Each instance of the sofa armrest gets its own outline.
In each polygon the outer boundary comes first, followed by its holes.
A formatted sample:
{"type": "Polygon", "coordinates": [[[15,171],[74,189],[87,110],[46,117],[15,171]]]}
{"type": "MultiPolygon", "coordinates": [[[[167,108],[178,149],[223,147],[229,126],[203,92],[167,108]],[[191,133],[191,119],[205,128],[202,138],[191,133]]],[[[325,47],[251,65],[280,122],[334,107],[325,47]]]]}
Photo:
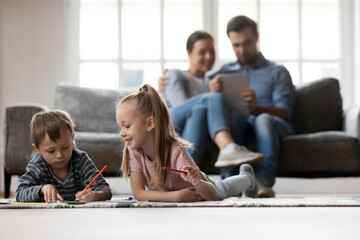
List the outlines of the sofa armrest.
{"type": "Polygon", "coordinates": [[[347,134],[356,138],[360,139],[360,106],[353,106],[344,112],[343,130],[347,133],[347,134]]]}
{"type": "Polygon", "coordinates": [[[23,103],[6,106],[5,110],[2,127],[1,142],[1,158],[3,162],[3,166],[8,174],[15,175],[19,175],[24,173],[28,160],[27,156],[28,158],[33,150],[32,145],[32,140],[30,134],[30,126],[29,126],[32,116],[39,111],[48,110],[48,107],[40,104],[32,103],[23,103]]]}

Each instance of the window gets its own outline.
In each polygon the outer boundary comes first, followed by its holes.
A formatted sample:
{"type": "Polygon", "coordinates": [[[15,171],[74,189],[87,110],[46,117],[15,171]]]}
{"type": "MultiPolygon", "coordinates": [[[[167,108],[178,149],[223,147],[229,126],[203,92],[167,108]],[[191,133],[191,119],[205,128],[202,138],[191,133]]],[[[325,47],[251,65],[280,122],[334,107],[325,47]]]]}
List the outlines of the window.
{"type": "Polygon", "coordinates": [[[80,50],[79,73],[80,85],[90,87],[116,88],[123,87],[136,87],[143,83],[148,83],[155,86],[158,77],[164,67],[171,68],[177,67],[185,69],[187,65],[187,58],[185,48],[185,43],[188,35],[195,29],[202,29],[201,0],[124,0],[120,1],[112,0],[80,0],[80,50]]]}
{"type": "Polygon", "coordinates": [[[335,0],[263,0],[259,1],[245,0],[219,0],[219,31],[218,35],[219,43],[219,55],[222,61],[234,59],[234,55],[226,35],[226,25],[228,20],[233,16],[237,14],[243,14],[248,16],[255,20],[258,24],[260,36],[259,43],[259,48],[266,58],[276,61],[285,65],[290,72],[292,76],[294,84],[310,81],[323,77],[333,77],[340,78],[340,65],[341,59],[340,54],[339,21],[339,2],[335,0]]]}
{"type": "Polygon", "coordinates": [[[292,75],[294,84],[310,81],[323,77],[335,77],[341,79],[341,74],[343,61],[341,52],[340,23],[340,0],[334,0],[158,0],[80,0],[79,9],[80,16],[79,25],[79,81],[82,86],[107,88],[136,87],[143,83],[148,83],[155,86],[158,78],[163,68],[187,69],[187,59],[185,47],[186,40],[189,34],[198,29],[205,29],[213,35],[216,41],[217,59],[216,66],[236,60],[226,35],[226,25],[228,20],[235,15],[244,14],[258,22],[260,35],[259,48],[263,53],[265,57],[285,65],[292,75]]]}

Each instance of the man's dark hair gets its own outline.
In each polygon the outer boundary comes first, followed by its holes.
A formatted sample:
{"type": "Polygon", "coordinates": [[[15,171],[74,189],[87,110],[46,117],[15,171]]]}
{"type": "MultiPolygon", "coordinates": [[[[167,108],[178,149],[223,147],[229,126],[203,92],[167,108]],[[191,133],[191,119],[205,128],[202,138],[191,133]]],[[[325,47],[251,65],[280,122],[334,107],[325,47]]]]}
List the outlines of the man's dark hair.
{"type": "Polygon", "coordinates": [[[186,50],[190,53],[192,52],[194,45],[197,41],[204,39],[209,39],[213,41],[213,37],[208,33],[204,31],[198,30],[194,32],[188,37],[186,44],[186,50]]]}
{"type": "Polygon", "coordinates": [[[256,22],[248,17],[243,15],[239,15],[232,18],[228,21],[227,28],[227,34],[228,36],[230,32],[241,32],[247,28],[250,28],[254,35],[257,35],[258,33],[257,26],[256,22]]]}

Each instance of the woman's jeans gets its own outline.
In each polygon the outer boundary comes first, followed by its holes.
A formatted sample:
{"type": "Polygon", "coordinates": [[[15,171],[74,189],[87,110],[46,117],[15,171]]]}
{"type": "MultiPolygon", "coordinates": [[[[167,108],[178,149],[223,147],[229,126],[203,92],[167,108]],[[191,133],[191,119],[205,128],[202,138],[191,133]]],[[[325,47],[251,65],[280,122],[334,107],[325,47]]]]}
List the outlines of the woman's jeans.
{"type": "Polygon", "coordinates": [[[180,105],[174,107],[170,109],[172,119],[175,129],[182,138],[192,143],[192,147],[187,149],[190,155],[198,165],[205,153],[210,134],[211,139],[214,140],[216,133],[222,130],[229,130],[229,118],[222,94],[218,93],[209,92],[192,97],[188,99],[180,105]]]}
{"type": "MultiPolygon", "coordinates": [[[[286,136],[293,135],[294,131],[291,124],[276,116],[267,113],[248,117],[242,115],[238,115],[236,120],[232,121],[234,126],[233,131],[234,139],[238,144],[243,145],[245,139],[251,135],[255,137],[257,145],[257,152],[264,154],[264,159],[255,166],[255,174],[259,183],[267,187],[272,187],[274,184],[277,171],[277,162],[280,146],[280,139],[286,136]]],[[[221,169],[221,177],[225,178],[239,173],[239,168],[232,168],[228,169],[221,169]]]]}

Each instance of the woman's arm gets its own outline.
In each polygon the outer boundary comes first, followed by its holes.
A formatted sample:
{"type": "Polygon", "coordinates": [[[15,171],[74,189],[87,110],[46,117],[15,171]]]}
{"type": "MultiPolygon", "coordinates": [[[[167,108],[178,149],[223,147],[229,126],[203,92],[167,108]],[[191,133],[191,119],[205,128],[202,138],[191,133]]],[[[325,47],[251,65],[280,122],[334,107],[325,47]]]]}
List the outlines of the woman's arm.
{"type": "Polygon", "coordinates": [[[144,179],[142,173],[138,172],[130,172],[130,181],[133,197],[139,201],[150,201],[173,202],[188,202],[197,201],[201,200],[201,196],[197,193],[196,194],[195,188],[188,188],[177,191],[163,192],[159,191],[145,190],[144,179]]]}
{"type": "Polygon", "coordinates": [[[183,103],[184,101],[190,97],[189,81],[181,70],[175,69],[171,70],[168,70],[166,74],[167,79],[167,85],[165,91],[165,96],[166,100],[170,103],[171,107],[174,107],[183,103]]]}

